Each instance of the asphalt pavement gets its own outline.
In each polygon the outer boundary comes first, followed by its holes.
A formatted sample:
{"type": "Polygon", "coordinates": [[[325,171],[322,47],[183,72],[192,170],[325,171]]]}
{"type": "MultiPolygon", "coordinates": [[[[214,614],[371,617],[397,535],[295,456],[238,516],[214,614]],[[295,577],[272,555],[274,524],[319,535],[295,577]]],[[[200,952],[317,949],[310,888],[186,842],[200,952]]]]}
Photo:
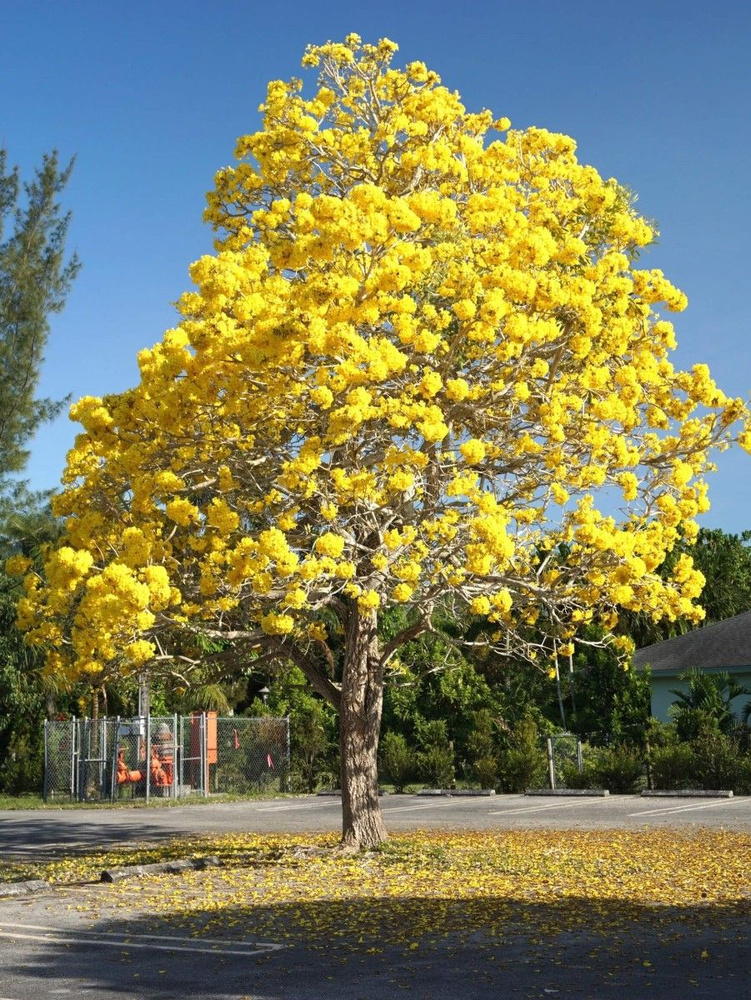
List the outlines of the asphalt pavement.
{"type": "MultiPolygon", "coordinates": [[[[241,832],[314,832],[337,831],[341,824],[341,806],[338,796],[303,796],[236,802],[125,809],[97,808],[0,811],[0,856],[31,857],[128,842],[157,843],[176,837],[241,832]]],[[[473,830],[533,829],[684,828],[698,826],[751,832],[751,797],[721,798],[642,798],[638,796],[553,797],[510,795],[467,797],[440,797],[413,795],[386,795],[380,800],[387,828],[394,831],[421,829],[473,830]]]]}
{"type": "MultiPolygon", "coordinates": [[[[417,1000],[603,1000],[639,1000],[659,993],[661,1000],[744,1000],[751,995],[751,919],[749,909],[723,905],[656,908],[615,899],[589,914],[586,899],[544,903],[496,900],[415,901],[435,926],[448,924],[461,927],[463,908],[480,905],[498,908],[500,932],[489,920],[486,932],[437,934],[408,949],[387,946],[372,954],[344,936],[323,949],[310,949],[303,940],[263,940],[254,931],[254,909],[237,904],[232,926],[211,937],[199,936],[200,910],[191,923],[148,914],[135,881],[124,892],[102,884],[55,888],[27,897],[0,900],[0,1000],[58,1000],[69,996],[105,1000],[391,1000],[405,997],[417,1000]],[[572,922],[570,906],[579,908],[572,922]]],[[[161,841],[180,835],[257,832],[338,830],[340,819],[340,800],[324,796],[168,808],[59,810],[0,812],[0,851],[4,857],[42,858],[101,845],[161,841]]],[[[522,828],[631,829],[711,827],[751,832],[751,799],[647,799],[623,796],[566,799],[511,796],[468,798],[384,796],[382,803],[388,829],[517,829],[522,828]]],[[[364,892],[361,905],[388,920],[389,900],[372,900],[364,892]]],[[[302,918],[316,922],[315,907],[336,904],[316,902],[302,918]]]]}

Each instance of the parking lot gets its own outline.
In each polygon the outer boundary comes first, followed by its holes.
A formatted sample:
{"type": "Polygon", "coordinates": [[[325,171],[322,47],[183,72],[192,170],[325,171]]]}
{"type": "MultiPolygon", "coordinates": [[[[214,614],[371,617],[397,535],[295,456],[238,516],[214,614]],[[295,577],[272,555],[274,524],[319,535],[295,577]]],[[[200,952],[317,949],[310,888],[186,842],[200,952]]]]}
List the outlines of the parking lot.
{"type": "MultiPolygon", "coordinates": [[[[51,1000],[77,994],[97,1000],[177,1000],[188,996],[202,1000],[388,1000],[406,996],[425,1000],[568,997],[637,1000],[659,991],[663,1000],[682,1000],[687,994],[705,1000],[735,1000],[749,991],[751,921],[747,907],[704,903],[699,895],[691,907],[635,905],[617,894],[591,910],[585,898],[535,899],[439,900],[420,895],[419,881],[402,902],[375,899],[364,885],[355,909],[392,924],[401,920],[399,905],[411,906],[416,919],[445,930],[407,947],[367,947],[346,936],[346,917],[342,918],[343,938],[333,936],[324,949],[311,948],[303,936],[286,934],[284,911],[277,905],[276,935],[259,934],[256,906],[238,897],[219,933],[209,931],[220,873],[205,872],[191,884],[177,876],[167,891],[174,894],[174,914],[150,912],[145,884],[137,880],[117,887],[94,883],[52,888],[27,897],[0,900],[0,1000],[51,1000]],[[501,937],[492,939],[493,920],[483,925],[488,932],[462,933],[463,920],[475,919],[477,904],[500,913],[501,937]],[[180,917],[191,894],[199,909],[180,917]]],[[[0,813],[0,852],[26,861],[68,855],[98,846],[164,842],[174,837],[251,832],[337,831],[341,804],[335,795],[246,802],[140,809],[50,810],[0,813]]],[[[605,830],[652,831],[706,829],[751,832],[751,799],[529,796],[451,797],[396,795],[381,799],[388,829],[394,833],[416,830],[605,830]]],[[[296,905],[289,918],[316,927],[340,904],[335,901],[296,905]]]]}
{"type": "MultiPolygon", "coordinates": [[[[339,797],[323,795],[224,803],[128,809],[109,809],[0,811],[0,852],[6,856],[36,856],[95,845],[121,844],[132,841],[156,843],[172,837],[240,832],[314,832],[339,830],[341,809],[339,797]]],[[[699,826],[751,832],[751,797],[723,798],[643,798],[636,796],[581,797],[517,795],[444,797],[415,795],[386,795],[380,800],[389,831],[424,829],[591,829],[657,827],[683,828],[699,826]]]]}

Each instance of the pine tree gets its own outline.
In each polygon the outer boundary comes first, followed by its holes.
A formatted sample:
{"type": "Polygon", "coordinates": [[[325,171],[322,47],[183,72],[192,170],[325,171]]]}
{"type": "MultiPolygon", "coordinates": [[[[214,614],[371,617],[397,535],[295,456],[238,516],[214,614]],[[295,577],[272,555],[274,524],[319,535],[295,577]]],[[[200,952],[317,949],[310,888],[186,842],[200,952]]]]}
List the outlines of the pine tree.
{"type": "MultiPolygon", "coordinates": [[[[72,282],[80,267],[75,253],[66,258],[65,247],[70,215],[62,214],[57,199],[70,178],[73,162],[61,170],[56,152],[45,155],[31,182],[22,184],[18,167],[8,168],[6,149],[0,149],[0,561],[13,552],[38,557],[41,543],[53,538],[58,525],[39,495],[30,494],[16,477],[27,466],[29,442],[40,425],[56,416],[66,402],[36,398],[39,376],[50,327],[49,316],[62,309],[72,282]]],[[[38,787],[41,765],[39,732],[45,709],[45,690],[36,670],[41,657],[26,647],[15,623],[18,585],[0,570],[0,788],[10,792],[38,787]]]]}
{"type": "Polygon", "coordinates": [[[23,471],[28,459],[28,444],[39,426],[57,415],[66,401],[37,398],[36,391],[50,327],[50,315],[62,309],[72,282],[81,266],[74,253],[66,259],[65,245],[71,213],[62,214],[57,198],[68,182],[74,161],[61,170],[56,151],[44,156],[31,181],[22,185],[18,168],[7,169],[7,151],[0,148],[0,490],[7,495],[13,475],[23,471]]]}

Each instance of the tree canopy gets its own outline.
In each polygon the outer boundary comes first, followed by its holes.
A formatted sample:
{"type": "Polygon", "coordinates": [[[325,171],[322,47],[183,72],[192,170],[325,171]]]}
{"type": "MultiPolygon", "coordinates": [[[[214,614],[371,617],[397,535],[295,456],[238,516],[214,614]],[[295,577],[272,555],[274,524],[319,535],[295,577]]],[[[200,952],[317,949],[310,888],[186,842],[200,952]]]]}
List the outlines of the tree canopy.
{"type": "Polygon", "coordinates": [[[32,641],[47,647],[50,669],[98,678],[191,654],[192,634],[243,644],[259,656],[289,657],[340,711],[345,842],[357,845],[381,840],[375,766],[384,672],[397,648],[430,627],[435,607],[462,607],[489,624],[475,640],[536,662],[570,652],[572,636],[589,623],[612,629],[619,609],[697,618],[702,579],[684,554],[666,579],[656,571],[678,539],[696,534],[695,516],[708,508],[705,479],[713,446],[725,447],[748,413],[742,400],[726,398],[702,363],[683,373],[669,361],[676,337],[666,314],[682,311],[687,299],[657,270],[638,267],[638,256],[656,237],[623,188],[577,160],[574,140],[538,128],[516,131],[488,111],[472,113],[420,62],[393,69],[394,43],[365,45],[353,34],[343,42],[309,47],[302,64],[318,70],[318,88],[306,99],[299,80],[269,84],[261,130],[238,140],[235,165],[218,172],[205,215],[216,231],[216,252],[191,266],[195,289],[181,297],[181,323],[139,356],[141,384],[122,394],[78,401],[71,413],[84,426],[71,453],[56,511],[67,519],[67,537],[48,558],[45,575],[28,574],[19,616],[32,641]],[[402,631],[382,643],[375,628],[380,611],[402,605],[408,618],[402,631]]]}
{"type": "MultiPolygon", "coordinates": [[[[20,170],[8,166],[7,150],[0,148],[0,553],[4,557],[14,552],[32,560],[39,558],[41,547],[55,539],[58,527],[38,496],[27,491],[24,483],[15,477],[25,469],[30,440],[40,425],[57,414],[64,404],[37,397],[38,382],[50,327],[50,315],[61,310],[79,265],[75,254],[65,257],[69,215],[62,213],[57,199],[70,177],[72,164],[61,169],[56,153],[45,156],[31,181],[22,185],[20,170]]],[[[38,669],[42,664],[41,652],[29,650],[15,624],[18,580],[10,580],[0,571],[0,789],[17,791],[38,785],[42,763],[39,730],[50,688],[40,684],[38,669]]]]}
{"type": "Polygon", "coordinates": [[[8,476],[23,471],[28,458],[27,444],[40,425],[60,412],[61,403],[36,397],[36,392],[48,334],[50,314],[62,309],[79,264],[75,253],[66,258],[65,244],[71,215],[61,213],[57,198],[69,180],[73,162],[61,170],[56,152],[45,156],[32,181],[22,185],[18,168],[7,169],[7,152],[0,148],[0,486],[8,487],[8,476]],[[3,239],[9,222],[10,234],[3,239]]]}

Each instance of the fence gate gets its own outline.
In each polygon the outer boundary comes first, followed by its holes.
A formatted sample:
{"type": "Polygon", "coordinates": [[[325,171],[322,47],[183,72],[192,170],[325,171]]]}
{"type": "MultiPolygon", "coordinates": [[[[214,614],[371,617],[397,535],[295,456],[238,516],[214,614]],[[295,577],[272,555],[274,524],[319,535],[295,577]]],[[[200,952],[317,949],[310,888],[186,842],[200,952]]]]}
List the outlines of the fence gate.
{"type": "Polygon", "coordinates": [[[190,716],[83,719],[45,722],[44,734],[45,767],[44,800],[62,796],[78,801],[115,801],[125,798],[168,798],[215,794],[245,794],[262,790],[287,790],[290,758],[289,718],[217,718],[216,713],[196,713],[190,716]]]}

